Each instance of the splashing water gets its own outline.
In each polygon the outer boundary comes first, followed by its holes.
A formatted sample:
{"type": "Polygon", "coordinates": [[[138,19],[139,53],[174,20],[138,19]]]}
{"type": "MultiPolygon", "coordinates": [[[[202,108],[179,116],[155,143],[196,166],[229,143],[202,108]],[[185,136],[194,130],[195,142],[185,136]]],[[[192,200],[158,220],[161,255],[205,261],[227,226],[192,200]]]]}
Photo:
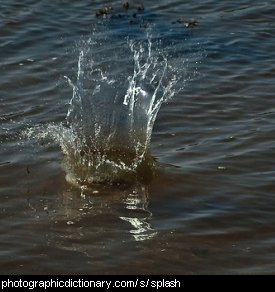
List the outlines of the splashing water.
{"type": "Polygon", "coordinates": [[[170,59],[171,46],[165,51],[160,40],[153,40],[148,31],[146,39],[137,41],[126,39],[111,45],[109,40],[91,38],[78,44],[77,48],[79,52],[77,74],[76,78],[64,76],[73,92],[66,118],[66,125],[62,126],[51,125],[47,127],[47,132],[44,136],[50,136],[53,140],[58,141],[66,157],[67,180],[77,184],[87,184],[95,182],[103,182],[126,181],[136,179],[149,179],[154,169],[154,163],[149,153],[149,149],[153,126],[160,108],[163,103],[167,101],[177,92],[181,89],[188,78],[186,74],[186,60],[181,57],[170,59]]]}

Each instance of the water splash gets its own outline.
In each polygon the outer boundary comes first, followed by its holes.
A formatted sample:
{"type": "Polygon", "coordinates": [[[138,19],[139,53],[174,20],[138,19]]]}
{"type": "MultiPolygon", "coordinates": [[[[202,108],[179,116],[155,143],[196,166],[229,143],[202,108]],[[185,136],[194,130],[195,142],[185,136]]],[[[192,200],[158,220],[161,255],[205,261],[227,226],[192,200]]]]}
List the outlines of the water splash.
{"type": "MultiPolygon", "coordinates": [[[[175,86],[181,77],[175,69],[169,63],[168,58],[159,48],[160,43],[153,44],[149,32],[146,40],[142,41],[127,40],[130,52],[133,57],[128,63],[124,61],[121,65],[126,69],[129,64],[133,66],[132,72],[127,71],[115,77],[110,71],[116,69],[113,66],[104,71],[97,64],[93,54],[94,45],[89,42],[81,48],[78,60],[78,69],[76,81],[72,81],[69,77],[65,77],[72,88],[73,92],[67,116],[67,124],[70,130],[70,136],[75,137],[70,145],[70,155],[79,165],[78,169],[87,168],[91,170],[85,175],[85,179],[104,180],[123,175],[136,173],[137,169],[149,163],[152,166],[148,153],[153,126],[162,103],[170,99],[175,93],[175,86]]],[[[117,61],[121,60],[123,56],[116,56],[117,61]]]]}
{"type": "Polygon", "coordinates": [[[75,48],[78,52],[77,73],[75,78],[71,76],[63,76],[72,89],[72,96],[70,100],[65,125],[48,125],[46,131],[40,132],[40,137],[49,138],[59,143],[65,155],[67,180],[74,184],[79,185],[97,182],[107,182],[141,180],[149,180],[154,170],[154,162],[149,152],[150,142],[155,120],[162,104],[172,98],[174,94],[184,87],[185,83],[190,77],[187,73],[187,65],[188,59],[178,54],[178,57],[173,56],[173,45],[163,45],[159,38],[152,38],[152,34],[148,30],[146,38],[137,40],[129,39],[117,40],[111,45],[109,37],[105,39],[100,34],[78,44],[75,48]]]}

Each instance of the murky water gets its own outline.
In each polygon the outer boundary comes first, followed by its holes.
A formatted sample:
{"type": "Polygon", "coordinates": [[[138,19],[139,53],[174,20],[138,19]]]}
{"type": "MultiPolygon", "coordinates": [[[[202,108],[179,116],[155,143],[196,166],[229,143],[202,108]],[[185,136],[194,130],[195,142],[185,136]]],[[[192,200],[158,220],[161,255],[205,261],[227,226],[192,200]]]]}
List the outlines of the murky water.
{"type": "Polygon", "coordinates": [[[143,1],[144,11],[130,1],[130,10],[121,9],[120,1],[34,1],[0,0],[0,7],[0,260],[0,273],[80,273],[84,274],[137,273],[191,274],[206,273],[273,273],[275,269],[275,208],[273,158],[275,151],[273,139],[275,114],[273,108],[275,62],[274,41],[274,1],[182,1],[143,1]],[[106,17],[96,17],[96,10],[112,3],[114,10],[106,17]],[[151,103],[155,91],[155,101],[151,103]]]}

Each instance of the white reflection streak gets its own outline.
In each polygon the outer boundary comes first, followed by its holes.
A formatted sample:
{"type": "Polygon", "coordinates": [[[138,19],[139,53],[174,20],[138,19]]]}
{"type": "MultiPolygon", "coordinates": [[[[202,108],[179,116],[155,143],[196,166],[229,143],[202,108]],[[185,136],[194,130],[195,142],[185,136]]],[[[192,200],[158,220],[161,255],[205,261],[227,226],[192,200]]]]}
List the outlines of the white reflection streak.
{"type": "Polygon", "coordinates": [[[129,231],[136,241],[142,241],[150,239],[154,237],[157,233],[152,227],[150,223],[149,223],[153,214],[148,210],[148,205],[149,201],[148,196],[148,191],[145,186],[138,190],[134,190],[124,201],[127,209],[130,210],[144,211],[143,212],[149,215],[144,217],[139,218],[135,216],[131,217],[120,216],[119,218],[124,221],[130,223],[133,228],[129,231]]]}

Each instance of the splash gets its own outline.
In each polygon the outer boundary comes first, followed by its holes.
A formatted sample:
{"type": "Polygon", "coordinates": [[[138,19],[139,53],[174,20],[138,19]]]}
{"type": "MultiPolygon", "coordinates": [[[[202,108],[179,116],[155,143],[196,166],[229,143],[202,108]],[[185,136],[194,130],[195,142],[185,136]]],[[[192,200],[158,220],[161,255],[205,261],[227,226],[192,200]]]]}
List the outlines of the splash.
{"type": "Polygon", "coordinates": [[[172,53],[174,47],[170,44],[165,47],[159,38],[152,38],[152,34],[148,31],[145,38],[137,40],[129,39],[119,39],[110,44],[110,39],[95,35],[86,41],[79,42],[76,48],[78,52],[77,73],[75,77],[63,76],[72,90],[72,96],[70,100],[65,125],[48,125],[46,130],[40,136],[47,137],[59,143],[65,155],[65,161],[67,176],[67,180],[74,184],[81,185],[90,183],[140,180],[148,180],[153,174],[155,165],[149,151],[151,138],[154,124],[162,104],[170,100],[182,88],[189,77],[186,73],[188,59],[178,55],[177,59],[172,53]]]}

